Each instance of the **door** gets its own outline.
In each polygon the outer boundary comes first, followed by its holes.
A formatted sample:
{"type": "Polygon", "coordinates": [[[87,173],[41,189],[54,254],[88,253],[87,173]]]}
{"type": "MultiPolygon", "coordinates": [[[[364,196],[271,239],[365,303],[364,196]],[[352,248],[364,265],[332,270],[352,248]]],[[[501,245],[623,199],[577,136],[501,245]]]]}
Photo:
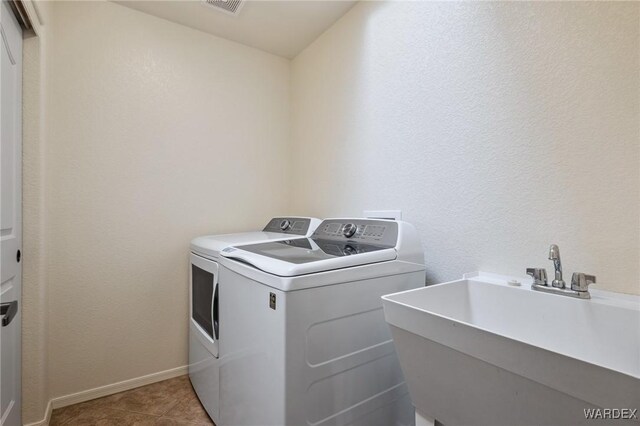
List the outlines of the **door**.
{"type": "Polygon", "coordinates": [[[191,301],[190,305],[191,321],[198,333],[198,338],[205,346],[214,357],[218,357],[219,322],[218,297],[218,266],[217,262],[206,259],[192,253],[190,257],[191,263],[191,272],[190,287],[191,301]]]}
{"type": "Polygon", "coordinates": [[[21,262],[21,201],[22,197],[21,176],[22,152],[21,102],[22,86],[22,32],[16,19],[6,2],[2,1],[0,16],[0,29],[2,40],[0,64],[1,68],[0,105],[0,133],[1,137],[0,156],[0,256],[0,301],[1,309],[0,344],[0,425],[5,426],[21,425],[21,262]]]}

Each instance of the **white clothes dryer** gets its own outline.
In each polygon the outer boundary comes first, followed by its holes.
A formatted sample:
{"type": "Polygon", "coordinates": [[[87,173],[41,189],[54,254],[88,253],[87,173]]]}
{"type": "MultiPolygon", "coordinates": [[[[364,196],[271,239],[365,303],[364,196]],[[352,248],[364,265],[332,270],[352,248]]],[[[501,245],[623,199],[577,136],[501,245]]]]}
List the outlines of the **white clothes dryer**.
{"type": "Polygon", "coordinates": [[[189,333],[189,377],[198,397],[214,422],[218,423],[219,403],[218,361],[219,353],[219,294],[218,287],[219,277],[218,260],[221,249],[236,244],[264,242],[308,236],[312,234],[320,222],[320,219],[305,217],[277,217],[270,220],[262,231],[204,236],[191,240],[190,267],[190,310],[189,333]]]}

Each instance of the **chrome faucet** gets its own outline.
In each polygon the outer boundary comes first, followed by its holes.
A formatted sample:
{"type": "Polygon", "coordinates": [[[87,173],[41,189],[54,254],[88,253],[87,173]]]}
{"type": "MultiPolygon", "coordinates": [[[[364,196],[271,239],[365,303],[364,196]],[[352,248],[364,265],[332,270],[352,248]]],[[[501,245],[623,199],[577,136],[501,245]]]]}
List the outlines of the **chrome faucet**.
{"type": "Polygon", "coordinates": [[[550,246],[548,259],[553,261],[555,270],[555,278],[552,282],[552,286],[557,288],[564,289],[565,287],[565,282],[562,276],[562,267],[559,248],[555,243],[550,246]]]}
{"type": "Polygon", "coordinates": [[[573,273],[570,288],[567,288],[562,276],[562,267],[560,258],[559,247],[554,244],[550,246],[549,255],[549,260],[553,260],[555,271],[555,278],[550,285],[547,281],[547,274],[545,268],[527,268],[526,272],[533,278],[533,282],[530,287],[534,290],[558,294],[585,299],[591,298],[588,288],[589,285],[596,283],[596,276],[580,273],[573,273]]]}

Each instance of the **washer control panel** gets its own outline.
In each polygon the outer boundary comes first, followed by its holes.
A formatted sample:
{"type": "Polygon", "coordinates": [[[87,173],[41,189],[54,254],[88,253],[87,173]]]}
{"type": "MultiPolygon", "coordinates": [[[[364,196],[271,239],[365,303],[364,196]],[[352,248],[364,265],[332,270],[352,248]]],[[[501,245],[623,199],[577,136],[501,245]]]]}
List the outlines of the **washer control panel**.
{"type": "Polygon", "coordinates": [[[323,221],[311,237],[315,239],[351,241],[381,245],[391,247],[395,247],[397,242],[398,230],[398,226],[397,222],[388,220],[362,219],[329,219],[323,221]]]}
{"type": "Polygon", "coordinates": [[[264,227],[263,232],[273,232],[297,235],[306,235],[309,229],[310,223],[311,222],[309,218],[285,217],[277,217],[271,219],[269,223],[264,227]]]}

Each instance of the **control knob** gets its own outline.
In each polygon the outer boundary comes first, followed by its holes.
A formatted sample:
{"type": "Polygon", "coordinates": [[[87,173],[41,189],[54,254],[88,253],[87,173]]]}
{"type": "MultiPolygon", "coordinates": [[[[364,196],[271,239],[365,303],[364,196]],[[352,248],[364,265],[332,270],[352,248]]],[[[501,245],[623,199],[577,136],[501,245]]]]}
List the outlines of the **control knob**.
{"type": "Polygon", "coordinates": [[[357,253],[357,249],[349,245],[345,245],[344,249],[343,250],[343,254],[346,256],[352,255],[357,253]]]}
{"type": "Polygon", "coordinates": [[[356,225],[352,223],[347,223],[349,224],[344,225],[343,231],[343,235],[347,238],[349,238],[353,236],[356,232],[357,231],[357,227],[356,225]]]}
{"type": "Polygon", "coordinates": [[[291,224],[289,220],[285,219],[280,222],[280,229],[283,231],[285,231],[290,228],[291,224]]]}

